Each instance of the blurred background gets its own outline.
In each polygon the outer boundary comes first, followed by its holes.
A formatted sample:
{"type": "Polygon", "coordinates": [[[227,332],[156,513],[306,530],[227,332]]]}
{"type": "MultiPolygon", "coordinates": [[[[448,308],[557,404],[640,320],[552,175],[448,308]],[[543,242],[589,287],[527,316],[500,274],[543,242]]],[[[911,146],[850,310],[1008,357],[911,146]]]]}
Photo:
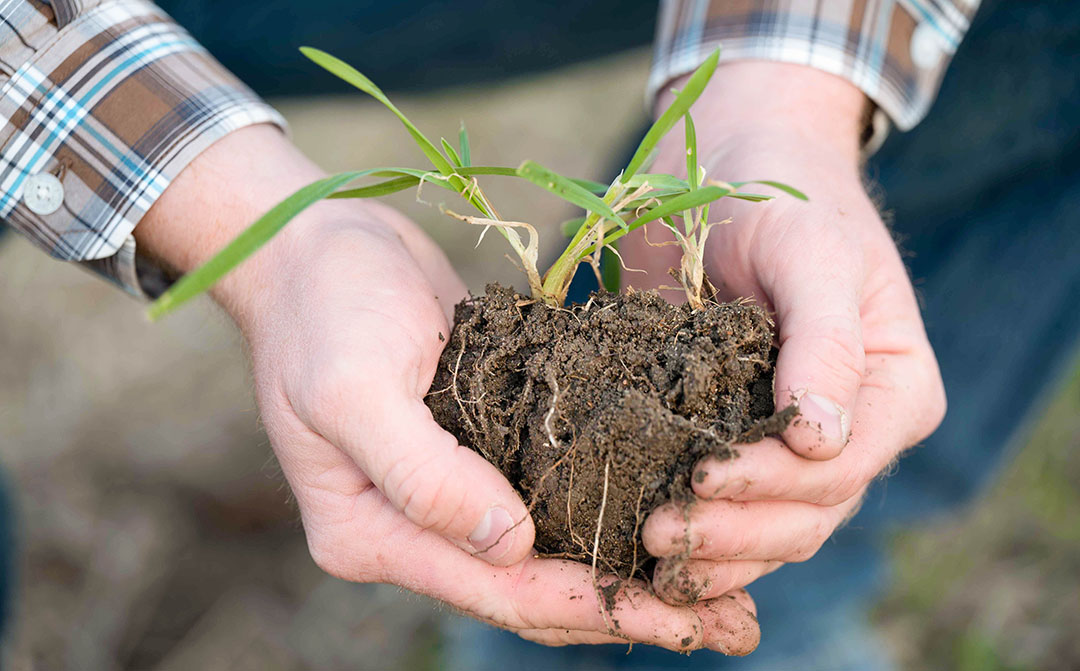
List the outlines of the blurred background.
{"type": "MultiPolygon", "coordinates": [[[[392,587],[349,584],[324,576],[309,559],[296,512],[258,422],[241,342],[226,320],[205,301],[151,326],[139,304],[74,267],[51,261],[12,234],[0,240],[0,462],[16,521],[17,582],[12,616],[0,659],[10,669],[435,669],[456,617],[435,604],[392,587]]],[[[346,15],[326,11],[316,38],[294,33],[296,2],[232,3],[191,0],[162,4],[286,115],[296,143],[329,171],[383,165],[420,166],[422,158],[386,110],[359,94],[350,93],[295,57],[295,46],[308,42],[346,57],[395,94],[394,99],[428,135],[455,137],[461,119],[469,126],[475,158],[486,164],[515,165],[527,157],[572,175],[604,180],[647,121],[642,103],[656,3],[623,3],[609,43],[588,40],[591,22],[612,14],[609,2],[558,11],[555,3],[476,2],[478,10],[506,14],[506,33],[483,32],[444,3],[380,3],[362,40],[346,15]],[[414,31],[430,52],[395,48],[402,29],[414,31]]],[[[963,510],[897,533],[892,553],[896,578],[874,615],[886,639],[909,669],[1080,669],[1080,394],[1080,366],[1073,366],[988,492],[963,510]]],[[[441,243],[475,292],[487,281],[519,282],[520,276],[492,235],[475,251],[475,231],[446,221],[433,206],[443,195],[406,192],[390,198],[441,243]]],[[[560,201],[493,179],[489,192],[508,216],[537,223],[550,255],[558,243],[557,223],[571,215],[560,201]]]]}

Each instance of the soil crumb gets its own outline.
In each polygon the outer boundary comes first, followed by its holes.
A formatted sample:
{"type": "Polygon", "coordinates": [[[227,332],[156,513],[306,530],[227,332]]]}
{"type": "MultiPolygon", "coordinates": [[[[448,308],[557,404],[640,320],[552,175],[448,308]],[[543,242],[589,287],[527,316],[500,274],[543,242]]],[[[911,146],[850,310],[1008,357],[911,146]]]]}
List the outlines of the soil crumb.
{"type": "Polygon", "coordinates": [[[650,510],[671,499],[689,501],[691,469],[702,456],[735,457],[732,445],[784,430],[792,413],[773,414],[772,375],[775,353],[771,320],[760,307],[745,302],[711,306],[701,312],[670,304],[654,292],[596,293],[584,304],[558,310],[530,300],[498,285],[489,285],[485,296],[467,299],[457,306],[454,327],[426,402],[441,425],[500,469],[532,508],[538,552],[592,563],[598,526],[597,570],[627,578],[646,575],[652,564],[639,539],[640,527],[650,510]]]}

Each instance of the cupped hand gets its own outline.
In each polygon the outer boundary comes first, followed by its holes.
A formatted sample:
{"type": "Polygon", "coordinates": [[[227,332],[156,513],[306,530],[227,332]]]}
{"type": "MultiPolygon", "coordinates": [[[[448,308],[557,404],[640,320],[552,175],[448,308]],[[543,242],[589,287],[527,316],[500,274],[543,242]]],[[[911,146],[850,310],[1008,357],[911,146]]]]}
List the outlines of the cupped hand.
{"type": "Polygon", "coordinates": [[[323,223],[293,247],[255,324],[248,329],[260,407],[269,436],[300,508],[311,554],[324,571],[351,581],[393,583],[446,602],[472,616],[547,644],[641,641],[680,650],[706,646],[730,652],[750,651],[756,644],[757,630],[747,595],[693,610],[666,605],[637,583],[625,586],[610,613],[601,608],[590,568],[577,563],[533,558],[534,527],[524,504],[503,476],[490,464],[439,427],[424,404],[445,341],[450,337],[450,310],[466,291],[440,251],[408,222],[387,208],[373,207],[373,219],[323,223]]]}
{"type": "MultiPolygon", "coordinates": [[[[688,532],[692,559],[681,569],[692,580],[665,583],[669,602],[686,600],[671,584],[712,584],[712,591],[742,585],[786,562],[803,561],[813,556],[833,531],[855,512],[869,484],[908,448],[925,438],[941,421],[945,407],[943,384],[923,327],[915,294],[898,250],[862,184],[857,143],[863,96],[847,82],[802,66],[762,63],[725,64],[695,110],[703,165],[711,178],[732,181],[768,179],[790,183],[810,196],[806,203],[763,186],[753,190],[777,194],[776,200],[761,204],[727,200],[713,205],[710,221],[732,220],[712,230],[706,255],[707,271],[722,300],[751,296],[767,308],[777,321],[779,350],[774,389],[777,409],[796,403],[801,414],[781,438],[738,447],[739,457],[723,461],[711,457],[699,464],[691,480],[698,499],[686,512],[671,504],[654,511],[643,528],[643,541],[651,554],[666,559],[685,553],[688,532]],[[766,99],[760,94],[762,80],[771,82],[766,99]]],[[[628,264],[658,273],[677,263],[668,247],[651,249],[640,238],[622,250],[628,264]]],[[[657,171],[676,170],[685,162],[685,149],[672,137],[658,160],[657,171]]]]}
{"type": "MultiPolygon", "coordinates": [[[[759,634],[751,600],[744,592],[690,608],[667,606],[638,581],[624,585],[614,602],[602,608],[590,566],[533,556],[534,528],[525,505],[503,475],[436,424],[424,403],[443,347],[450,335],[450,312],[466,290],[439,249],[411,223],[391,209],[367,202],[329,201],[314,206],[215,287],[213,294],[235,320],[249,343],[262,420],[299,507],[312,557],[327,572],[350,581],[392,583],[443,601],[472,616],[545,644],[645,642],[677,650],[705,647],[741,655],[755,648],[759,634]]],[[[136,230],[140,251],[182,272],[197,267],[254,219],[291,192],[324,176],[272,127],[253,127],[234,132],[210,147],[175,180],[136,230]]]]}

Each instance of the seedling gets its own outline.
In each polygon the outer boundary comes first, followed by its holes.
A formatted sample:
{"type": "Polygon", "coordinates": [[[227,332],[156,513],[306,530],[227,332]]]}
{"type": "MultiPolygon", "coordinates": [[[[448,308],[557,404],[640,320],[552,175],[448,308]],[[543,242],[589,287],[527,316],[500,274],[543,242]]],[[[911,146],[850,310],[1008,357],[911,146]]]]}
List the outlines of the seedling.
{"type": "Polygon", "coordinates": [[[626,168],[609,185],[565,176],[529,160],[517,168],[473,166],[468,134],[462,124],[457,147],[443,138],[439,148],[418,129],[372,81],[346,63],[320,50],[305,47],[300,50],[315,63],[379,101],[395,114],[435,169],[379,168],[338,174],[307,185],[271,209],[204,265],[182,278],[149,307],[149,316],[155,320],[203,292],[268,241],[299,213],[322,199],[371,198],[429,184],[457,192],[477,213],[461,214],[447,210],[446,214],[467,223],[495,229],[508,241],[524,269],[533,299],[558,308],[564,303],[571,280],[580,263],[589,263],[600,278],[600,257],[605,248],[617,257],[615,241],[648,223],[658,221],[672,231],[684,255],[676,275],[692,307],[700,310],[711,292],[704,275],[703,252],[711,228],[721,222],[709,222],[709,204],[726,197],[755,202],[770,200],[769,196],[739,191],[746,184],[766,184],[801,199],[807,198],[794,188],[773,181],[725,182],[708,179],[698,160],[695,129],[689,109],[702,93],[717,67],[719,50],[714,51],[696,71],[644,137],[626,168]],[[538,233],[530,223],[504,220],[479,185],[478,176],[504,176],[524,179],[584,210],[585,215],[563,225],[571,241],[553,264],[542,273],[538,265],[538,233]],[[687,179],[644,172],[658,143],[683,118],[686,124],[687,179]],[[341,191],[349,183],[365,177],[388,178],[380,182],[341,191]]]}

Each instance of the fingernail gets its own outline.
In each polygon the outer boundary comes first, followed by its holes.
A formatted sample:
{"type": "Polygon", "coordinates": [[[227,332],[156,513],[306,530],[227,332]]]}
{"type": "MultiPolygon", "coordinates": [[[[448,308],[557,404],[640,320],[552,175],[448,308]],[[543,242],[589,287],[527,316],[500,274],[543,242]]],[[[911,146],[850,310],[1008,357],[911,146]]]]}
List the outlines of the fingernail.
{"type": "Polygon", "coordinates": [[[507,553],[512,546],[515,533],[511,530],[514,525],[514,521],[508,512],[500,507],[492,507],[467,538],[477,554],[491,560],[497,560],[507,553]]]}
{"type": "Polygon", "coordinates": [[[748,481],[745,476],[733,475],[732,472],[734,468],[733,460],[729,459],[721,463],[714,463],[707,467],[709,471],[699,470],[695,477],[697,484],[702,485],[709,479],[715,484],[710,491],[700,492],[704,488],[699,486],[698,495],[711,500],[737,495],[748,487],[748,481]]]}
{"type": "Polygon", "coordinates": [[[798,402],[800,416],[805,420],[818,425],[824,435],[840,441],[841,444],[846,444],[849,436],[850,428],[847,413],[836,403],[820,395],[812,393],[807,393],[798,402]]]}

